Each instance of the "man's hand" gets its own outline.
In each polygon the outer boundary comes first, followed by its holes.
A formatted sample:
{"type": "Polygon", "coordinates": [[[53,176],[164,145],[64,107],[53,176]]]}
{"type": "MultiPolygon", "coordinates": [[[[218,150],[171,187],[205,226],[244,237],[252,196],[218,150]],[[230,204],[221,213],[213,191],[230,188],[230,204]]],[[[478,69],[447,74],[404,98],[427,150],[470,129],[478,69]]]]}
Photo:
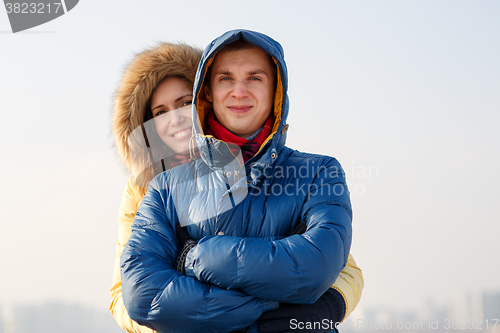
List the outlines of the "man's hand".
{"type": "Polygon", "coordinates": [[[180,246],[179,245],[180,250],[178,254],[176,259],[174,268],[181,273],[185,274],[185,264],[187,255],[190,250],[197,245],[197,242],[191,238],[185,227],[181,227],[180,224],[176,224],[176,236],[180,246]]]}
{"type": "MultiPolygon", "coordinates": [[[[297,304],[281,303],[278,309],[265,312],[259,319],[259,329],[261,333],[282,332],[304,332],[317,333],[328,332],[332,329],[336,322],[341,322],[345,314],[345,303],[341,294],[337,291],[333,289],[329,289],[313,304],[297,304]],[[300,329],[301,325],[305,328],[308,322],[314,328],[314,322],[317,329],[300,329]]],[[[293,230],[291,235],[302,234],[307,230],[306,222],[302,220],[293,230]]]]}
{"type": "Polygon", "coordinates": [[[266,312],[259,318],[258,323],[259,331],[263,333],[278,332],[302,332],[319,333],[328,332],[334,328],[337,322],[341,322],[345,314],[345,303],[341,294],[337,291],[330,288],[313,304],[297,304],[281,303],[278,309],[266,312]]]}

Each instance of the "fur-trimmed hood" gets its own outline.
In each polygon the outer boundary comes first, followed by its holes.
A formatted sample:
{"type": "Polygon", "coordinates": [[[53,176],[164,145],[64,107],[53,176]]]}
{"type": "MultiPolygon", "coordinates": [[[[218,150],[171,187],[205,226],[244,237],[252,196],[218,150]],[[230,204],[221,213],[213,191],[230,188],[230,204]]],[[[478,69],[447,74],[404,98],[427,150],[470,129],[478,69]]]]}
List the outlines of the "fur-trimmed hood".
{"type": "Polygon", "coordinates": [[[133,130],[143,124],[147,105],[154,90],[163,79],[168,76],[176,76],[185,78],[192,86],[200,59],[202,54],[202,50],[183,44],[161,43],[154,47],[137,54],[124,71],[123,77],[115,94],[112,118],[112,131],[117,151],[128,170],[132,173],[135,161],[130,158],[128,139],[133,130]]]}

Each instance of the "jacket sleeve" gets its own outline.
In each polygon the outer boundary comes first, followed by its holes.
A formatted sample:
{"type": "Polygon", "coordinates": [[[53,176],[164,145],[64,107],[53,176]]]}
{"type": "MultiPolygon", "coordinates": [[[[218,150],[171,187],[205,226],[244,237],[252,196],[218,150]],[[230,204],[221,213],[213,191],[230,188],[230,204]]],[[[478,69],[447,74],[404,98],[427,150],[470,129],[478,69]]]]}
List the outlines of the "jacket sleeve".
{"type": "Polygon", "coordinates": [[[331,158],[317,171],[302,208],[302,220],[306,220],[307,230],[301,235],[295,235],[276,241],[270,241],[254,238],[246,238],[227,236],[206,236],[189,252],[186,264],[186,273],[194,276],[200,281],[209,283],[225,288],[238,289],[249,295],[271,300],[290,303],[313,303],[332,285],[347,261],[351,243],[351,222],[352,216],[349,195],[343,170],[335,159],[331,158]]]}
{"type": "Polygon", "coordinates": [[[111,296],[110,311],[116,321],[123,330],[129,333],[154,333],[155,331],[147,327],[142,326],[131,320],[124,305],[122,297],[122,289],[120,273],[120,257],[131,233],[131,227],[140,202],[142,200],[142,196],[135,182],[130,178],[127,183],[123,195],[119,213],[119,238],[116,247],[116,253],[112,284],[110,291],[111,296]]]}
{"type": "Polygon", "coordinates": [[[344,300],[346,308],[344,318],[341,320],[344,321],[356,307],[360,300],[362,292],[364,286],[364,282],[362,272],[360,268],[358,267],[351,254],[349,254],[348,260],[346,266],[343,268],[334,284],[331,287],[339,292],[342,296],[344,300]]]}
{"type": "Polygon", "coordinates": [[[166,189],[158,190],[155,181],[164,180],[162,174],[152,181],[134,220],[131,236],[121,256],[121,269],[123,300],[131,319],[158,331],[179,332],[226,332],[246,327],[258,319],[263,312],[278,307],[278,303],[249,296],[237,290],[227,290],[208,284],[202,283],[191,277],[185,276],[172,268],[178,251],[178,247],[173,225],[175,212],[170,203],[163,200],[168,197],[166,189]]]}

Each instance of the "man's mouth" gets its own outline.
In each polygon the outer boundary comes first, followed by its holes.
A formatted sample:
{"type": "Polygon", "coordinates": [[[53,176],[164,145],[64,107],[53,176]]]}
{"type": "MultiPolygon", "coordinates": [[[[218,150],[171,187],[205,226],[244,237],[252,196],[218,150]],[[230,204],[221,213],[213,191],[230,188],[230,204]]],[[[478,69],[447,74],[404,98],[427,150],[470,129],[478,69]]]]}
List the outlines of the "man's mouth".
{"type": "Polygon", "coordinates": [[[246,106],[230,106],[228,107],[232,112],[237,113],[245,113],[249,111],[252,107],[253,106],[248,106],[244,105],[246,106]]]}

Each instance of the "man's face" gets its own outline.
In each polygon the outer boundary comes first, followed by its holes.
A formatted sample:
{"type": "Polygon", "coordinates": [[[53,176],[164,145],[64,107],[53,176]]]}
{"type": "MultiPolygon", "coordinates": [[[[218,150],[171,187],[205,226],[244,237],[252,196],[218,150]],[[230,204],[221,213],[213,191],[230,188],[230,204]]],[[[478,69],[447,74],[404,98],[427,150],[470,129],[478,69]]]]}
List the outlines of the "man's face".
{"type": "Polygon", "coordinates": [[[217,55],[211,67],[210,85],[204,86],[206,99],[213,104],[214,112],[220,124],[237,136],[244,138],[249,137],[262,126],[268,117],[272,108],[274,99],[274,77],[268,54],[259,48],[255,48],[223,52],[217,55]]]}

